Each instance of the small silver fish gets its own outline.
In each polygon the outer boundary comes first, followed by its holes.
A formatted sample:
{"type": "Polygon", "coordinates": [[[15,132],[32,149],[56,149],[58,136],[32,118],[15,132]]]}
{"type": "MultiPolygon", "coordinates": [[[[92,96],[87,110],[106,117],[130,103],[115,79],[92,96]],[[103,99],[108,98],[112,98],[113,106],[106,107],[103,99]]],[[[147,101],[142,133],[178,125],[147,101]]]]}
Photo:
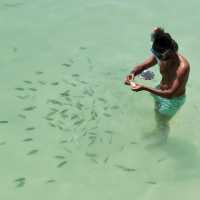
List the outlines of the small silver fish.
{"type": "Polygon", "coordinates": [[[30,151],[26,154],[29,155],[36,154],[38,151],[39,150],[35,149],[30,151]]]}
{"type": "Polygon", "coordinates": [[[60,163],[56,166],[59,168],[65,165],[66,163],[67,165],[67,161],[64,161],[60,163]]]}
{"type": "Polygon", "coordinates": [[[37,107],[35,106],[32,106],[24,108],[25,111],[30,111],[35,109],[37,107]]]}

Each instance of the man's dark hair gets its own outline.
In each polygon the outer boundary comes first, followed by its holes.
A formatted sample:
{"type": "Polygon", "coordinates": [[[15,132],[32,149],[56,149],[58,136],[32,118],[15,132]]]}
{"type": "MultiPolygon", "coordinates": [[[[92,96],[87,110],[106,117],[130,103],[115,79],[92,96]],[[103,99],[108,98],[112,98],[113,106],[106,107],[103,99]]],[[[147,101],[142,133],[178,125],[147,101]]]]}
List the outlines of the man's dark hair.
{"type": "Polygon", "coordinates": [[[154,50],[160,53],[163,53],[168,50],[172,50],[173,52],[177,52],[178,50],[178,45],[176,41],[172,39],[171,35],[170,34],[165,32],[164,29],[160,28],[157,28],[152,35],[153,44],[152,47],[154,50]]]}

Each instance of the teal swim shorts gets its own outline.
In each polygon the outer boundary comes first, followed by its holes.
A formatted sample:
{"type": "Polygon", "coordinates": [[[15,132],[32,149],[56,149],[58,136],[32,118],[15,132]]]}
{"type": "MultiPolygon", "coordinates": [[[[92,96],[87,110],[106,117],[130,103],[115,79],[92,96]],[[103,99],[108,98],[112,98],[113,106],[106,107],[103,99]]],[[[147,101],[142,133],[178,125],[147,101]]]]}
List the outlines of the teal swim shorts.
{"type": "MultiPolygon", "coordinates": [[[[160,114],[171,117],[176,114],[176,113],[181,107],[185,102],[186,98],[186,95],[181,95],[183,96],[176,97],[169,99],[161,97],[157,95],[152,94],[153,97],[155,102],[155,108],[160,114]]],[[[159,88],[159,85],[157,85],[156,88],[159,88]]]]}

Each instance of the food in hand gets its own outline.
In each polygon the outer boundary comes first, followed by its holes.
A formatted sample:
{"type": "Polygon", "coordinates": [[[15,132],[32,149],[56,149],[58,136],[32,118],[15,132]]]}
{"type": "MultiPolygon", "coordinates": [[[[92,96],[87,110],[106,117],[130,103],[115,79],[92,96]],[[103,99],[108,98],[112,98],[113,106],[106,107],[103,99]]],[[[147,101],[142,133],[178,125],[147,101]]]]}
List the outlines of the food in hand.
{"type": "Polygon", "coordinates": [[[136,87],[136,83],[132,82],[130,82],[130,83],[132,87],[136,87]]]}

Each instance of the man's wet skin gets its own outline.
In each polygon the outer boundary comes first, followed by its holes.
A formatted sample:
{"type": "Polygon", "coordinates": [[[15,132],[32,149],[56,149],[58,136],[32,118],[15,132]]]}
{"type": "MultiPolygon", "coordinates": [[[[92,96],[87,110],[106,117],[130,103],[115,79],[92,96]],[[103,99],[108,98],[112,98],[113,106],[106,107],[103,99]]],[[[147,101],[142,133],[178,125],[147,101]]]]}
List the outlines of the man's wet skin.
{"type": "Polygon", "coordinates": [[[178,54],[174,54],[172,57],[165,61],[160,60],[160,62],[158,63],[160,67],[160,72],[162,76],[162,79],[160,83],[160,88],[161,90],[165,90],[169,89],[172,85],[174,80],[176,79],[178,74],[182,73],[183,71],[187,70],[187,72],[181,81],[181,85],[174,94],[173,97],[177,97],[185,94],[185,86],[187,82],[189,73],[189,70],[186,69],[189,68],[189,64],[188,62],[182,55],[178,54]]]}

